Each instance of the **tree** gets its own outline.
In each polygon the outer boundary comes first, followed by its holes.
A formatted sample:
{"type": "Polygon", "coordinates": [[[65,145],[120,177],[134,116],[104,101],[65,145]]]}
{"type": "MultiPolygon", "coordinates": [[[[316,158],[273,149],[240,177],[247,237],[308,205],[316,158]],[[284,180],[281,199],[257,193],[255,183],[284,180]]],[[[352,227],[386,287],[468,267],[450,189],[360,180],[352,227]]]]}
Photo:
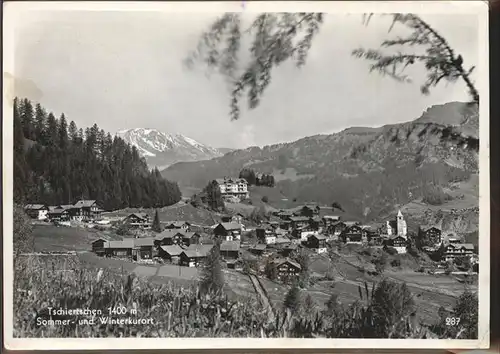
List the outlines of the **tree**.
{"type": "Polygon", "coordinates": [[[460,323],[458,324],[458,328],[455,328],[454,333],[457,339],[478,339],[478,295],[467,290],[461,294],[452,312],[452,317],[456,318],[460,318],[460,323]]]}
{"type": "Polygon", "coordinates": [[[326,303],[326,310],[323,312],[328,316],[333,316],[337,315],[342,311],[342,307],[337,294],[332,294],[326,303]]]}
{"type": "Polygon", "coordinates": [[[160,221],[158,210],[156,210],[155,213],[154,222],[153,220],[152,229],[153,231],[159,233],[162,231],[162,227],[160,221]]]}
{"type": "MultiPolygon", "coordinates": [[[[454,82],[461,78],[468,88],[472,103],[479,104],[479,93],[470,78],[475,66],[465,70],[462,56],[453,50],[446,39],[420,17],[414,14],[394,14],[392,24],[389,31],[397,24],[401,24],[413,31],[405,38],[400,37],[382,42],[381,47],[387,48],[404,46],[411,47],[426,47],[425,53],[408,53],[384,54],[378,50],[367,50],[359,48],[351,52],[355,57],[363,58],[375,63],[370,66],[370,71],[377,71],[383,75],[387,75],[401,82],[409,82],[413,81],[403,72],[407,67],[421,62],[427,70],[427,79],[421,87],[421,91],[424,95],[429,93],[431,87],[435,87],[443,80],[454,82]]],[[[368,24],[372,16],[368,15],[364,24],[368,24]]]]}
{"type": "Polygon", "coordinates": [[[341,203],[339,203],[335,201],[331,204],[331,206],[333,210],[337,209],[341,211],[345,211],[344,210],[340,204],[341,203]]]}
{"type": "Polygon", "coordinates": [[[219,188],[218,184],[215,180],[213,181],[208,183],[208,185],[206,186],[204,191],[206,195],[206,200],[208,205],[212,210],[219,211],[224,210],[224,202],[222,198],[222,195],[219,188]]]}
{"type": "Polygon", "coordinates": [[[412,294],[405,283],[398,283],[387,280],[383,280],[375,287],[370,303],[370,309],[373,317],[373,328],[376,338],[404,338],[404,333],[406,332],[407,322],[414,313],[416,309],[412,294]]]}
{"type": "MultiPolygon", "coordinates": [[[[294,59],[299,68],[304,65],[314,38],[323,24],[324,13],[259,13],[249,28],[242,28],[242,13],[226,13],[213,22],[209,29],[202,35],[196,49],[190,53],[185,62],[189,68],[196,62],[204,63],[209,70],[218,72],[226,78],[230,89],[230,116],[233,121],[240,118],[240,104],[244,94],[247,94],[249,110],[257,107],[271,80],[273,68],[288,60],[294,59]],[[242,49],[242,37],[246,34],[250,34],[250,60],[242,66],[239,60],[242,49]]],[[[355,49],[352,54],[359,58],[363,58],[376,62],[370,68],[404,82],[410,80],[401,72],[397,73],[395,69],[418,63],[423,63],[428,73],[427,80],[420,89],[426,94],[431,86],[435,86],[444,79],[451,82],[460,78],[464,79],[474,103],[479,102],[479,95],[470,78],[473,68],[464,69],[462,56],[456,53],[449,45],[445,38],[418,16],[413,14],[393,14],[393,24],[390,29],[397,23],[403,24],[414,31],[408,38],[383,41],[382,47],[428,45],[425,54],[406,54],[386,55],[374,50],[355,49]]],[[[372,16],[367,14],[363,16],[366,25],[372,16]]]]}
{"type": "Polygon", "coordinates": [[[157,207],[173,204],[180,200],[181,194],[177,184],[164,179],[157,169],[150,171],[145,160],[141,158],[137,150],[118,137],[114,139],[107,135],[95,125],[87,130],[86,138],[72,121],[67,128],[66,118],[63,113],[57,120],[52,112],[47,113],[40,104],[36,104],[35,118],[33,118],[33,105],[28,99],[20,100],[16,98],[14,102],[14,189],[16,201],[21,202],[25,200],[30,203],[63,204],[74,203],[73,197],[95,199],[106,209],[115,209],[128,206],[157,207]]]}
{"type": "Polygon", "coordinates": [[[269,201],[269,200],[267,196],[263,196],[261,200],[263,201],[261,202],[268,203],[269,201]]]}
{"type": "Polygon", "coordinates": [[[372,262],[375,266],[375,268],[376,272],[380,274],[383,273],[387,264],[387,256],[385,252],[382,252],[379,257],[375,258],[372,262]]]}
{"type": "Polygon", "coordinates": [[[264,272],[267,278],[274,281],[275,280],[277,279],[278,275],[278,273],[275,265],[272,260],[268,258],[265,264],[264,272]]]}
{"type": "Polygon", "coordinates": [[[465,271],[469,271],[472,267],[472,265],[470,257],[466,256],[462,256],[464,257],[456,257],[454,260],[455,265],[461,270],[465,271]]]}
{"type": "Polygon", "coordinates": [[[218,293],[223,290],[224,284],[224,275],[222,271],[220,251],[220,244],[216,243],[212,248],[209,253],[201,272],[200,279],[200,291],[203,293],[218,293]]]}
{"type": "Polygon", "coordinates": [[[309,256],[305,250],[301,249],[296,258],[297,262],[300,264],[301,268],[301,272],[299,278],[299,282],[302,287],[306,287],[309,285],[310,277],[310,260],[309,256]]]}
{"type": "Polygon", "coordinates": [[[34,237],[32,233],[32,229],[29,218],[24,211],[22,206],[14,204],[13,217],[13,246],[15,254],[30,252],[34,252],[34,237]]]}
{"type": "Polygon", "coordinates": [[[289,309],[292,313],[297,313],[300,309],[301,305],[300,296],[300,290],[297,283],[295,282],[289,290],[286,295],[284,301],[284,307],[285,309],[289,309]]]}
{"type": "Polygon", "coordinates": [[[302,305],[303,313],[306,317],[314,316],[317,310],[317,305],[316,303],[310,294],[306,294],[308,295],[304,298],[303,307],[302,305]]]}
{"type": "Polygon", "coordinates": [[[254,208],[251,213],[249,219],[255,223],[259,224],[266,220],[267,220],[267,218],[268,214],[264,205],[261,205],[261,206],[257,208],[257,207],[254,208]]]}

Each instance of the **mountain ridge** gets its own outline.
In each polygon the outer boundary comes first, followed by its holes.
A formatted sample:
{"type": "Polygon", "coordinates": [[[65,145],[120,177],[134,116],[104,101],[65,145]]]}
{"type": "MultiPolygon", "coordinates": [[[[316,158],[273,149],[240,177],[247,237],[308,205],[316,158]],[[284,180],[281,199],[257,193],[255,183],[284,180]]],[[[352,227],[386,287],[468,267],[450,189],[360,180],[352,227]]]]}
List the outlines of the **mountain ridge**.
{"type": "Polygon", "coordinates": [[[436,191],[445,188],[454,180],[466,179],[478,170],[478,154],[479,148],[477,107],[471,107],[460,101],[430,107],[416,119],[397,124],[390,124],[375,128],[353,127],[331,134],[321,134],[302,138],[292,142],[275,144],[259,147],[255,146],[233,151],[213,159],[194,162],[178,162],[161,171],[163,176],[179,183],[180,188],[202,188],[212,179],[230,175],[237,176],[243,167],[252,168],[257,172],[273,174],[278,182],[276,188],[292,199],[303,201],[318,201],[328,205],[335,200],[362,217],[369,219],[390,211],[397,204],[404,204],[416,197],[423,197],[433,185],[436,191]]]}
{"type": "Polygon", "coordinates": [[[228,149],[219,150],[201,143],[180,133],[172,134],[165,133],[153,128],[133,128],[120,130],[115,134],[137,148],[139,152],[146,160],[150,167],[154,166],[160,169],[165,168],[177,162],[184,161],[195,161],[209,159],[222,156],[228,149]]]}

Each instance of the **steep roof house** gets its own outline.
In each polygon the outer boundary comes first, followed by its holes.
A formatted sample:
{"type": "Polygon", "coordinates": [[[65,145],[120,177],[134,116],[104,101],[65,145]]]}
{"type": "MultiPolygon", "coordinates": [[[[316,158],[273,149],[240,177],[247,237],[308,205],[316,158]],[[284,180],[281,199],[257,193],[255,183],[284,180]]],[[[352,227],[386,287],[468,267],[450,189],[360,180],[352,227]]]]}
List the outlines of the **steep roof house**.
{"type": "Polygon", "coordinates": [[[147,213],[131,213],[131,214],[124,218],[123,222],[134,228],[147,228],[151,226],[151,222],[150,217],[147,213]]]}
{"type": "Polygon", "coordinates": [[[184,252],[184,249],[177,245],[173,245],[167,246],[163,245],[165,246],[160,246],[158,250],[158,255],[162,258],[169,261],[173,261],[177,260],[178,262],[181,253],[184,252]]]}
{"type": "Polygon", "coordinates": [[[179,260],[180,265],[191,267],[196,267],[200,265],[207,257],[209,253],[213,246],[214,245],[194,245],[185,249],[180,255],[180,262],[179,260]]]}
{"type": "Polygon", "coordinates": [[[418,231],[419,237],[420,239],[427,240],[433,245],[436,246],[442,243],[443,242],[441,229],[438,227],[433,225],[431,226],[425,225],[427,226],[420,226],[418,231]]]}
{"type": "Polygon", "coordinates": [[[165,229],[169,229],[186,230],[190,230],[188,229],[192,226],[191,225],[189,222],[185,221],[173,221],[165,223],[165,229]]]}
{"type": "Polygon", "coordinates": [[[231,241],[234,239],[240,239],[241,235],[242,228],[241,224],[233,223],[219,223],[214,229],[214,234],[216,237],[220,237],[226,240],[227,241],[231,241]]]}
{"type": "Polygon", "coordinates": [[[26,205],[25,205],[24,209],[27,215],[34,219],[40,220],[44,220],[47,219],[48,215],[49,209],[45,204],[28,204],[26,205]]]}
{"type": "Polygon", "coordinates": [[[359,243],[359,244],[363,242],[363,230],[360,225],[355,224],[351,224],[351,226],[346,226],[346,227],[341,234],[340,237],[345,243],[359,243]]]}
{"type": "Polygon", "coordinates": [[[220,245],[220,253],[223,259],[238,259],[240,254],[240,242],[236,241],[222,241],[220,245]]]}
{"type": "Polygon", "coordinates": [[[326,240],[327,240],[326,236],[317,234],[312,234],[314,235],[309,235],[307,241],[307,247],[315,250],[316,253],[321,254],[326,252],[327,251],[327,247],[326,240]]]}
{"type": "Polygon", "coordinates": [[[278,280],[285,282],[291,282],[297,279],[301,271],[301,267],[299,263],[296,262],[289,259],[278,259],[273,261],[273,265],[276,270],[278,280]]]}
{"type": "Polygon", "coordinates": [[[96,200],[79,200],[72,206],[74,207],[69,210],[70,216],[74,215],[77,217],[81,216],[85,220],[89,220],[98,219],[104,210],[99,206],[96,200]]]}
{"type": "Polygon", "coordinates": [[[392,247],[396,249],[398,253],[406,253],[407,249],[407,241],[406,237],[399,235],[393,235],[388,238],[385,242],[385,246],[390,247],[392,247]]]}

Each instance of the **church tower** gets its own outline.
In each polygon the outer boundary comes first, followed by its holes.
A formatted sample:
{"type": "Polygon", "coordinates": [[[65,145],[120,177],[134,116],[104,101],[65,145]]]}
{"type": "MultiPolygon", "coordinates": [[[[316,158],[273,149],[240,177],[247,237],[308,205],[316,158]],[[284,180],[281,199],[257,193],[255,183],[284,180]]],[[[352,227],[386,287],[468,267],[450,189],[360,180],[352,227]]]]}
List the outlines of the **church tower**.
{"type": "Polygon", "coordinates": [[[407,237],[407,225],[402,213],[401,210],[399,210],[397,216],[397,235],[400,236],[407,237]]]}

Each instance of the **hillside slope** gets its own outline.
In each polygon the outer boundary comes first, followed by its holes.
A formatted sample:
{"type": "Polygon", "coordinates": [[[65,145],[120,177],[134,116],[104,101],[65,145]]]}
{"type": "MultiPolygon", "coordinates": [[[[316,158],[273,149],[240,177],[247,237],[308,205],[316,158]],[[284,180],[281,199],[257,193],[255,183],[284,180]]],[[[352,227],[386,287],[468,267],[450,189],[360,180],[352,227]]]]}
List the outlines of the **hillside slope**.
{"type": "Polygon", "coordinates": [[[260,147],[253,147],[228,153],[224,156],[207,161],[177,163],[164,170],[161,175],[179,183],[181,188],[202,188],[210,179],[237,175],[244,166],[263,173],[273,173],[277,182],[276,188],[285,196],[302,201],[316,201],[329,204],[333,201],[339,202],[346,210],[367,220],[377,218],[393,211],[396,205],[403,205],[441,188],[446,188],[453,182],[465,181],[478,170],[478,119],[477,107],[468,107],[465,103],[454,102],[443,105],[431,107],[418,119],[405,123],[385,126],[378,128],[350,128],[335,134],[310,136],[290,143],[260,147]]]}

